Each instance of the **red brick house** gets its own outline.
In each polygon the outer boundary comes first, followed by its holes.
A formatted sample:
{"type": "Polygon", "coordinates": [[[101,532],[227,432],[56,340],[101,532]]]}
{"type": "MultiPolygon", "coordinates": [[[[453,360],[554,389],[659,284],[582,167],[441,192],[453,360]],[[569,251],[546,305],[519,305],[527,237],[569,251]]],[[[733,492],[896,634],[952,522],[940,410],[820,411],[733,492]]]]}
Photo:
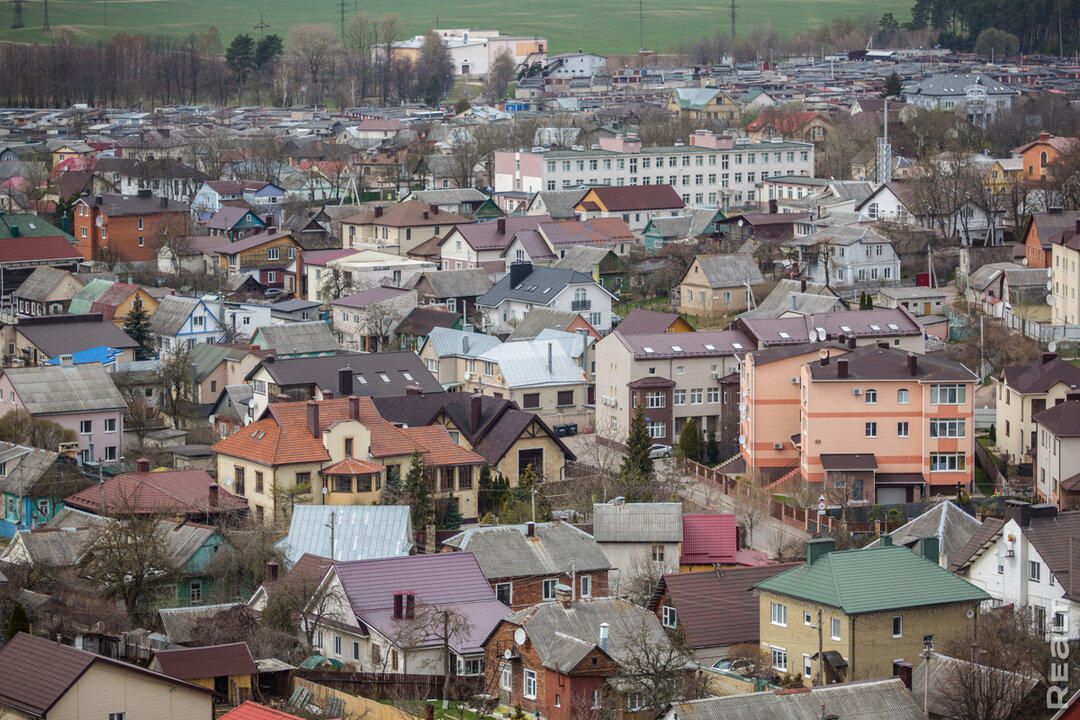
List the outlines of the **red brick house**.
{"type": "Polygon", "coordinates": [[[175,225],[175,232],[188,236],[189,206],[177,201],[154,196],[150,190],[139,190],[137,195],[106,194],[93,196],[83,195],[76,203],[74,209],[74,233],[78,252],[87,260],[102,260],[111,255],[125,262],[157,262],[157,246],[164,230],[175,225]]]}
{"type": "Polygon", "coordinates": [[[567,523],[556,521],[548,523],[527,523],[520,525],[471,528],[443,541],[443,551],[466,551],[474,554],[499,601],[518,611],[541,602],[555,600],[557,585],[571,587],[571,600],[604,597],[608,596],[608,572],[612,564],[591,535],[567,523]]]}

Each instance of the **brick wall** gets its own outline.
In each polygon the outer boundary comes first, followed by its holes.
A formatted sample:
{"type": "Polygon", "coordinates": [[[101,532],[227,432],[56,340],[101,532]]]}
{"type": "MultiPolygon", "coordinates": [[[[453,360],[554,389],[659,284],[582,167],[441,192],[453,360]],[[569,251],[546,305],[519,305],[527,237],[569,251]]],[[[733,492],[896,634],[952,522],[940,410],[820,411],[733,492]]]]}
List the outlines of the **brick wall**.
{"type": "MultiPolygon", "coordinates": [[[[515,611],[545,601],[543,594],[543,586],[544,580],[556,579],[558,584],[571,585],[571,578],[569,574],[557,575],[491,579],[491,586],[497,593],[497,585],[508,583],[512,584],[510,605],[515,611]]],[[[581,598],[581,577],[591,577],[591,589],[590,598],[608,597],[608,569],[576,573],[575,597],[581,598]]]]}

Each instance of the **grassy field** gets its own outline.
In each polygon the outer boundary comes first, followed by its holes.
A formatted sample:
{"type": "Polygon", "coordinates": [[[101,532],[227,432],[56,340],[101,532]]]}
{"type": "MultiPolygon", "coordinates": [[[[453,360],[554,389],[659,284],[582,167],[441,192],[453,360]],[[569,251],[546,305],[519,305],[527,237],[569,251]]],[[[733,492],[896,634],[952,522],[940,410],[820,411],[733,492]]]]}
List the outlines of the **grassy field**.
{"type": "MultiPolygon", "coordinates": [[[[519,0],[509,5],[497,0],[460,0],[451,4],[433,0],[406,0],[392,4],[345,0],[347,12],[357,9],[377,14],[389,11],[399,13],[409,34],[419,34],[432,26],[494,28],[506,33],[547,36],[551,54],[582,49],[603,54],[635,53],[639,48],[638,3],[597,0],[585,3],[574,0],[549,0],[541,6],[519,0]]],[[[304,23],[339,23],[340,6],[336,0],[261,0],[255,3],[236,0],[49,0],[49,16],[54,38],[60,30],[71,30],[78,43],[102,42],[118,31],[183,35],[215,25],[227,45],[234,35],[245,32],[258,36],[254,28],[262,12],[272,32],[285,36],[292,25],[304,23]],[[102,24],[107,9],[108,25],[102,24]]],[[[835,18],[892,12],[900,22],[910,17],[911,0],[814,0],[760,0],[739,3],[738,29],[745,31],[755,24],[770,21],[783,34],[825,24],[835,18]]],[[[649,0],[645,2],[645,46],[662,51],[673,48],[679,41],[730,29],[729,5],[688,0],[649,0]]],[[[24,0],[24,29],[9,30],[12,9],[7,1],[0,4],[0,40],[42,42],[43,0],[24,0]]]]}

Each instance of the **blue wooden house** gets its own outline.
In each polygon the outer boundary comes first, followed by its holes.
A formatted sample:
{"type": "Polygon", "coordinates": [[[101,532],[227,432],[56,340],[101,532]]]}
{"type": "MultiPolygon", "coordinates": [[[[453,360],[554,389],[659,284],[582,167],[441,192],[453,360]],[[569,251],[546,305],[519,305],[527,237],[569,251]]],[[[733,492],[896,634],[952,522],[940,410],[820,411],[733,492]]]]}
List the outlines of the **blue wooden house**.
{"type": "Polygon", "coordinates": [[[0,442],[0,523],[0,537],[12,538],[18,530],[30,530],[45,524],[63,507],[63,498],[86,487],[88,483],[83,477],[75,462],[58,453],[5,442],[0,442]]]}

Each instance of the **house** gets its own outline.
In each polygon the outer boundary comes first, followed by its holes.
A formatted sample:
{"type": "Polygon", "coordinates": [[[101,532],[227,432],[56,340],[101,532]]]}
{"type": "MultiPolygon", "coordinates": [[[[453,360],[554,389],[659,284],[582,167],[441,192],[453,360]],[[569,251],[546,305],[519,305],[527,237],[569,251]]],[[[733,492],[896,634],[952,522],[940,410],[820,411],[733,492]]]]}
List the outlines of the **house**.
{"type": "Polygon", "coordinates": [[[213,310],[201,299],[169,295],[163,298],[150,319],[150,329],[164,355],[169,355],[193,348],[196,344],[219,342],[224,336],[226,331],[213,310]]]}
{"type": "Polygon", "coordinates": [[[110,321],[118,327],[122,328],[128,317],[136,307],[141,307],[147,316],[152,315],[160,301],[140,286],[95,278],[88,283],[72,297],[68,312],[75,315],[83,315],[91,313],[100,313],[104,319],[110,321]]]}
{"type": "Polygon", "coordinates": [[[365,671],[400,674],[443,675],[446,670],[443,643],[425,629],[418,633],[417,628],[428,628],[439,611],[453,611],[463,617],[467,627],[448,639],[451,660],[459,675],[483,675],[485,668],[485,641],[510,609],[497,600],[475,557],[470,553],[460,552],[335,563],[324,578],[316,597],[331,599],[322,618],[305,621],[315,623],[315,644],[323,656],[356,665],[365,671]]]}
{"type": "Polygon", "coordinates": [[[253,629],[257,628],[257,620],[254,615],[244,603],[226,603],[196,605],[185,607],[159,608],[153,624],[154,631],[167,639],[169,648],[198,646],[204,639],[207,628],[222,625],[230,627],[248,627],[253,629]]]}
{"type": "Polygon", "coordinates": [[[643,231],[653,217],[676,216],[686,207],[686,202],[680,197],[675,188],[668,184],[642,185],[632,183],[627,186],[601,186],[590,189],[574,209],[582,220],[589,220],[595,218],[621,218],[632,231],[643,231]]]}
{"type": "MultiPolygon", "coordinates": [[[[967,277],[965,298],[971,303],[977,303],[985,314],[999,318],[1004,317],[1007,312],[1024,319],[1049,321],[1051,317],[1051,306],[1047,304],[1047,285],[1051,269],[1029,268],[1010,262],[984,263],[967,277]]],[[[1058,285],[1054,290],[1063,296],[1067,294],[1069,288],[1058,285]]],[[[1060,301],[1064,304],[1068,299],[1061,296],[1060,301]]]]}
{"type": "Polygon", "coordinates": [[[246,376],[245,380],[252,385],[251,413],[256,419],[260,417],[269,402],[276,402],[279,395],[284,395],[293,401],[318,400],[334,396],[345,397],[352,395],[376,397],[405,397],[410,386],[418,387],[422,394],[443,393],[443,388],[414,352],[401,351],[372,354],[350,353],[346,354],[276,359],[267,358],[246,376]]]}
{"type": "Polygon", "coordinates": [[[695,329],[677,313],[670,313],[636,308],[629,311],[615,328],[624,336],[666,334],[691,332],[695,329]]]}
{"type": "Polygon", "coordinates": [[[671,112],[677,113],[680,119],[689,120],[722,120],[730,122],[736,119],[741,112],[739,104],[723,91],[714,87],[690,88],[673,88],[666,108],[671,112]]]}
{"type": "Polygon", "coordinates": [[[610,562],[593,537],[570,524],[555,521],[548,523],[527,523],[519,525],[471,528],[443,541],[443,550],[473,553],[498,600],[515,611],[556,599],[556,586],[561,585],[570,588],[571,601],[607,597],[610,562]]]}
{"type": "Polygon", "coordinates": [[[403,287],[416,290],[421,303],[426,304],[445,305],[447,309],[466,319],[476,315],[476,300],[491,289],[492,283],[484,269],[480,268],[471,269],[430,271],[421,273],[412,277],[403,287]]]}
{"type": "MultiPolygon", "coordinates": [[[[1049,238],[1052,249],[1053,264],[1049,272],[1053,285],[1053,299],[1044,301],[1052,306],[1052,319],[1055,324],[1076,324],[1080,314],[1080,302],[1076,298],[1077,289],[1080,285],[1076,273],[1070,268],[1075,268],[1080,255],[1080,217],[1074,227],[1065,229],[1049,238]]],[[[1035,302],[1042,304],[1036,295],[1035,302]]],[[[1041,275],[1033,269],[1033,274],[1041,275]]]]}
{"type": "Polygon", "coordinates": [[[808,541],[806,562],[754,585],[759,595],[760,645],[771,652],[774,670],[782,674],[794,674],[807,686],[890,677],[900,662],[915,663],[927,639],[944,641],[975,631],[981,603],[990,597],[986,592],[938,565],[937,538],[924,538],[918,553],[892,544],[887,535],[880,546],[872,549],[835,551],[833,539],[817,539],[808,541]]]}
{"type": "Polygon", "coordinates": [[[684,214],[669,217],[654,217],[642,232],[646,250],[654,252],[671,243],[691,242],[700,237],[715,237],[718,232],[718,222],[726,217],[722,211],[709,208],[695,208],[684,214]]]}
{"type": "Polygon", "coordinates": [[[699,316],[715,316],[741,311],[748,307],[752,298],[752,287],[765,281],[753,257],[746,255],[698,255],[679,282],[678,291],[679,312],[699,316]]]}
{"type": "Polygon", "coordinates": [[[208,416],[208,420],[215,429],[216,436],[220,439],[239,431],[242,427],[254,421],[251,411],[252,386],[248,384],[226,385],[219,393],[218,397],[212,404],[208,416]]]}
{"type": "Polygon", "coordinates": [[[320,317],[322,303],[314,300],[297,299],[299,298],[275,303],[269,308],[271,320],[281,324],[308,321],[320,317]]]}
{"type": "Polygon", "coordinates": [[[555,220],[577,219],[575,208],[588,192],[588,188],[580,187],[579,188],[537,192],[533,194],[525,209],[525,215],[546,215],[555,220]]]}
{"type": "Polygon", "coordinates": [[[408,313],[416,308],[418,295],[415,291],[389,286],[379,286],[335,299],[330,302],[333,331],[337,336],[337,342],[341,347],[369,352],[377,352],[390,344],[392,332],[408,313]]]}
{"type": "Polygon", "coordinates": [[[484,325],[491,330],[508,332],[535,307],[583,313],[587,312],[589,325],[604,334],[611,328],[611,307],[614,296],[589,276],[573,271],[532,265],[531,263],[513,263],[508,274],[501,279],[486,293],[476,300],[477,308],[484,314],[484,325]]]}
{"type": "Polygon", "coordinates": [[[210,216],[217,212],[229,201],[241,201],[259,211],[273,211],[284,202],[285,192],[282,188],[267,182],[251,180],[207,180],[201,185],[191,202],[192,209],[200,213],[210,216]]]}
{"type": "MultiPolygon", "coordinates": [[[[980,529],[982,525],[980,521],[960,508],[953,500],[946,500],[934,504],[925,512],[891,532],[892,545],[903,546],[916,551],[918,543],[925,537],[937,538],[939,551],[939,564],[946,569],[950,568],[953,559],[961,555],[965,546],[980,529]]],[[[866,546],[868,548],[879,547],[882,541],[878,538],[866,546]]]]}
{"type": "Polygon", "coordinates": [[[119,512],[141,515],[165,515],[208,524],[232,524],[240,520],[248,511],[246,502],[227,493],[220,492],[217,483],[203,470],[171,470],[151,471],[149,461],[140,458],[137,462],[137,472],[117,474],[94,486],[63,499],[66,506],[94,515],[108,515],[119,512]]]}
{"type": "MultiPolygon", "coordinates": [[[[992,683],[1001,688],[1001,699],[995,703],[995,710],[1011,717],[1037,717],[1047,714],[1048,710],[1054,708],[1038,678],[1024,673],[1021,669],[1014,670],[977,663],[966,659],[931,652],[912,670],[911,693],[918,702],[920,698],[929,718],[936,720],[953,717],[964,712],[961,707],[967,704],[968,690],[956,690],[955,684],[959,678],[964,678],[973,683],[992,683]]],[[[1050,698],[1066,690],[1060,686],[1051,686],[1050,698]]]]}
{"type": "Polygon", "coordinates": [[[650,566],[664,573],[677,572],[683,535],[681,503],[625,503],[620,500],[593,505],[593,535],[611,563],[612,569],[609,575],[609,594],[619,596],[633,583],[641,565],[650,566]]]}
{"type": "Polygon", "coordinates": [[[624,718],[627,712],[656,712],[661,708],[648,708],[635,683],[649,683],[636,677],[623,679],[639,661],[635,657],[644,645],[671,659],[670,670],[684,667],[689,678],[695,666],[688,656],[675,648],[654,614],[618,597],[596,598],[590,601],[572,602],[564,585],[559,598],[523,609],[500,620],[484,641],[487,684],[493,688],[498,683],[500,703],[509,707],[521,707],[522,711],[554,720],[569,720],[608,708],[624,718]]]}
{"type": "Polygon", "coordinates": [[[440,267],[438,261],[423,260],[371,249],[346,250],[344,254],[326,261],[325,266],[327,275],[322,282],[312,286],[312,294],[323,301],[335,299],[350,292],[361,291],[382,285],[400,286],[411,277],[436,270],[440,267]]]}
{"type": "Polygon", "coordinates": [[[758,348],[822,341],[833,341],[859,347],[887,342],[897,348],[919,353],[926,352],[922,324],[906,309],[901,307],[892,309],[819,311],[811,314],[798,311],[789,311],[776,318],[753,317],[745,314],[736,319],[730,327],[741,332],[758,348]]]}
{"type": "Polygon", "coordinates": [[[990,595],[994,607],[1011,606],[1029,609],[1034,628],[1071,639],[1077,636],[1080,619],[1080,605],[1071,581],[1071,574],[1075,569],[1075,554],[1071,546],[1080,524],[1080,511],[1060,511],[1052,504],[1033,505],[1017,500],[1006,500],[1004,519],[988,518],[959,553],[950,560],[950,570],[990,595]]]}
{"type": "Polygon", "coordinates": [[[101,707],[118,716],[145,717],[151,716],[165,720],[180,720],[211,716],[213,712],[213,693],[208,689],[133,665],[20,632],[0,650],[0,663],[7,669],[0,681],[0,709],[17,717],[63,720],[102,712],[101,707]]]}
{"type": "Polygon", "coordinates": [[[123,435],[123,417],[127,404],[104,368],[96,364],[24,368],[5,368],[0,375],[0,415],[17,409],[26,411],[37,420],[49,420],[78,433],[79,464],[114,462],[120,457],[123,435]]]}
{"type": "Polygon", "coordinates": [[[875,289],[900,283],[901,261],[890,240],[871,228],[852,225],[830,227],[784,242],[784,246],[795,250],[797,265],[811,283],[823,284],[841,291],[870,288],[875,289]]]}
{"type": "Polygon", "coordinates": [[[402,198],[402,202],[415,201],[429,206],[433,204],[437,205],[440,211],[478,219],[488,219],[504,214],[492,203],[490,198],[478,189],[474,188],[444,188],[442,189],[414,190],[409,192],[402,198]]]}
{"type": "Polygon", "coordinates": [[[907,103],[921,109],[941,109],[949,111],[958,110],[970,123],[985,129],[997,113],[1010,109],[1019,91],[986,76],[978,74],[948,74],[944,75],[933,75],[904,90],[904,98],[907,103]]]}
{"type": "Polygon", "coordinates": [[[172,157],[148,157],[141,160],[124,157],[104,157],[98,156],[92,165],[95,178],[94,189],[101,190],[107,187],[112,191],[127,195],[135,195],[141,189],[147,189],[173,200],[189,203],[199,187],[207,178],[202,172],[172,157]]]}
{"type": "Polygon", "coordinates": [[[722,513],[704,514],[692,514],[688,513],[683,515],[683,538],[679,563],[681,572],[692,572],[698,570],[714,570],[724,565],[731,566],[739,563],[738,532],[735,515],[722,513]]]}
{"type": "Polygon", "coordinates": [[[437,204],[424,204],[411,199],[391,206],[377,206],[372,210],[342,219],[342,237],[345,246],[351,248],[373,248],[404,256],[419,245],[434,237],[442,236],[455,225],[472,223],[470,219],[456,214],[441,211],[437,204]]]}
{"type": "Polygon", "coordinates": [[[590,275],[606,289],[613,293],[621,292],[630,273],[630,266],[610,248],[590,246],[576,245],[559,251],[563,256],[552,266],[561,269],[568,269],[590,275]]]}
{"type": "Polygon", "coordinates": [[[21,318],[17,324],[8,326],[3,332],[7,351],[6,356],[15,365],[34,366],[96,348],[106,347],[119,351],[118,361],[133,361],[138,343],[112,323],[104,319],[99,312],[82,315],[52,315],[21,318]]]}
{"type": "MultiPolygon", "coordinates": [[[[5,238],[8,233],[0,232],[0,266],[4,276],[0,282],[0,289],[5,293],[14,293],[37,267],[50,266],[61,270],[74,271],[82,260],[82,253],[57,231],[57,236],[35,236],[25,237],[14,234],[5,238]]],[[[11,216],[0,213],[0,228],[4,227],[2,222],[11,216]]],[[[18,226],[13,225],[12,230],[19,230],[18,226]]]]}
{"type": "Polygon", "coordinates": [[[1033,418],[1048,408],[1065,401],[1068,395],[1080,389],[1080,368],[1060,358],[1054,353],[1043,353],[1040,358],[1025,365],[1004,367],[996,380],[997,390],[995,430],[997,438],[995,444],[1001,454],[1007,454],[1017,460],[1037,450],[1039,445],[1036,425],[1033,418]]]}
{"type": "Polygon", "coordinates": [[[785,278],[779,280],[771,292],[752,309],[740,314],[740,318],[746,319],[779,318],[789,314],[801,314],[805,316],[844,310],[848,310],[848,302],[839,297],[836,291],[822,283],[811,283],[804,279],[798,280],[785,278]]]}
{"type": "Polygon", "coordinates": [[[535,308],[526,315],[514,328],[508,337],[506,341],[515,341],[535,339],[546,330],[576,334],[583,333],[596,340],[600,339],[600,334],[584,319],[580,313],[544,308],[535,308]]]}
{"type": "Polygon", "coordinates": [[[454,226],[437,242],[443,270],[455,270],[481,268],[489,274],[506,273],[508,263],[504,252],[517,233],[528,230],[535,231],[539,224],[552,220],[548,215],[522,215],[499,218],[491,221],[454,226]]]}
{"type": "Polygon", "coordinates": [[[1080,394],[1070,392],[1066,397],[1066,402],[1059,403],[1035,415],[1032,419],[1035,423],[1038,443],[1035,461],[1035,492],[1042,501],[1053,503],[1063,509],[1080,509],[1080,473],[1073,471],[1080,467],[1076,463],[1080,461],[1080,394]]]}
{"type": "Polygon", "coordinates": [[[20,565],[32,570],[37,569],[47,573],[74,568],[83,557],[87,547],[96,537],[96,529],[89,527],[84,523],[83,527],[62,531],[57,528],[44,527],[31,530],[17,530],[9,543],[0,554],[0,562],[10,565],[20,565]]]}
{"type": "Polygon", "coordinates": [[[20,317],[28,317],[63,314],[67,312],[72,299],[84,285],[83,281],[69,271],[45,266],[36,267],[25,281],[13,292],[13,304],[20,317]]]}
{"type": "Polygon", "coordinates": [[[394,506],[298,505],[293,508],[287,535],[277,543],[290,565],[296,565],[305,555],[326,558],[331,562],[338,561],[370,560],[411,555],[414,547],[409,507],[405,505],[394,506]],[[333,541],[325,530],[332,523],[334,528],[333,541]]]}
{"type": "Polygon", "coordinates": [[[81,196],[74,206],[74,232],[76,239],[75,250],[88,261],[157,262],[157,246],[164,235],[175,234],[187,235],[189,208],[186,204],[163,197],[156,197],[150,189],[138,191],[136,195],[109,193],[92,196],[81,196]]]}
{"type": "Polygon", "coordinates": [[[1080,218],[1080,211],[1065,211],[1057,207],[1042,211],[1032,212],[1025,226],[1022,240],[1025,250],[1026,268],[1051,268],[1053,248],[1051,238],[1070,228],[1075,228],[1077,222],[1080,218]]]}
{"type": "Polygon", "coordinates": [[[901,182],[890,181],[879,186],[854,207],[854,212],[862,214],[872,220],[888,220],[900,223],[911,224],[918,224],[918,219],[926,214],[925,210],[918,207],[909,185],[901,182]]]}
{"type": "Polygon", "coordinates": [[[212,690],[225,698],[225,702],[231,705],[239,705],[250,700],[253,695],[252,686],[253,677],[259,673],[246,642],[169,650],[156,650],[149,666],[150,670],[212,690]]]}
{"type": "Polygon", "coordinates": [[[263,231],[267,226],[266,220],[257,215],[250,208],[242,207],[224,206],[204,222],[203,226],[212,237],[226,237],[232,242],[239,240],[250,234],[263,231]]]}
{"type": "Polygon", "coordinates": [[[910,310],[912,314],[917,316],[940,315],[945,312],[947,294],[943,289],[915,286],[913,287],[883,287],[878,290],[874,307],[890,308],[903,307],[910,310]]]}
{"type": "Polygon", "coordinates": [[[788,111],[773,109],[766,109],[745,127],[746,137],[755,142],[766,142],[774,139],[792,140],[813,143],[819,147],[823,144],[827,136],[833,129],[833,124],[826,115],[810,111],[788,111]]]}
{"type": "Polygon", "coordinates": [[[1065,137],[1055,136],[1047,132],[1040,132],[1038,139],[1014,149],[1011,152],[1012,156],[1022,161],[1022,177],[1030,183],[1036,183],[1046,178],[1050,167],[1073,149],[1078,141],[1076,137],[1065,137]]]}
{"type": "Polygon", "coordinates": [[[741,247],[751,240],[757,242],[789,239],[794,236],[796,225],[807,220],[809,216],[804,213],[781,213],[777,212],[731,214],[717,222],[721,234],[727,236],[734,247],[741,247]]]}
{"type": "Polygon", "coordinates": [[[735,720],[749,720],[766,717],[779,717],[817,720],[824,706],[829,716],[840,718],[852,718],[870,714],[879,720],[923,720],[922,707],[900,677],[888,677],[863,682],[851,682],[812,687],[807,691],[778,690],[707,698],[674,703],[660,716],[660,720],[712,720],[721,718],[735,720]]]}
{"type": "Polygon", "coordinates": [[[759,602],[752,590],[757,583],[796,567],[796,563],[726,568],[722,572],[711,569],[704,571],[663,574],[648,607],[655,614],[665,629],[682,633],[695,660],[702,665],[709,666],[726,657],[731,646],[744,643],[758,644],[760,638],[759,617],[759,602]]]}
{"type": "Polygon", "coordinates": [[[296,293],[299,287],[295,274],[290,269],[301,250],[291,234],[268,227],[264,230],[254,232],[237,241],[227,243],[217,248],[215,252],[219,259],[219,267],[221,271],[234,276],[249,276],[265,287],[281,288],[288,293],[296,293]]]}
{"type": "Polygon", "coordinates": [[[719,442],[729,442],[734,433],[739,390],[737,376],[732,376],[738,366],[738,355],[755,347],[741,332],[731,330],[639,335],[625,335],[617,329],[595,345],[597,401],[596,405],[596,433],[607,441],[624,442],[637,404],[644,404],[648,431],[653,442],[674,446],[678,436],[689,419],[693,418],[702,432],[716,432],[719,442]]]}
{"type": "Polygon", "coordinates": [[[341,248],[341,240],[332,234],[331,229],[333,220],[324,208],[305,208],[290,216],[282,216],[279,226],[281,230],[289,233],[302,249],[306,252],[328,249],[341,248]]]}
{"type": "Polygon", "coordinates": [[[272,352],[276,358],[286,359],[327,356],[335,354],[339,348],[338,340],[334,336],[327,322],[320,319],[279,325],[270,325],[257,328],[248,342],[249,346],[272,352]]]}
{"type": "Polygon", "coordinates": [[[419,352],[424,345],[432,330],[437,327],[447,329],[461,330],[463,325],[461,314],[440,309],[436,306],[428,307],[420,306],[412,309],[393,330],[401,349],[419,352]]]}
{"type": "Polygon", "coordinates": [[[63,506],[64,498],[74,489],[81,487],[85,482],[73,461],[61,453],[0,441],[0,536],[11,538],[18,530],[33,529],[48,522],[63,506]]]}

